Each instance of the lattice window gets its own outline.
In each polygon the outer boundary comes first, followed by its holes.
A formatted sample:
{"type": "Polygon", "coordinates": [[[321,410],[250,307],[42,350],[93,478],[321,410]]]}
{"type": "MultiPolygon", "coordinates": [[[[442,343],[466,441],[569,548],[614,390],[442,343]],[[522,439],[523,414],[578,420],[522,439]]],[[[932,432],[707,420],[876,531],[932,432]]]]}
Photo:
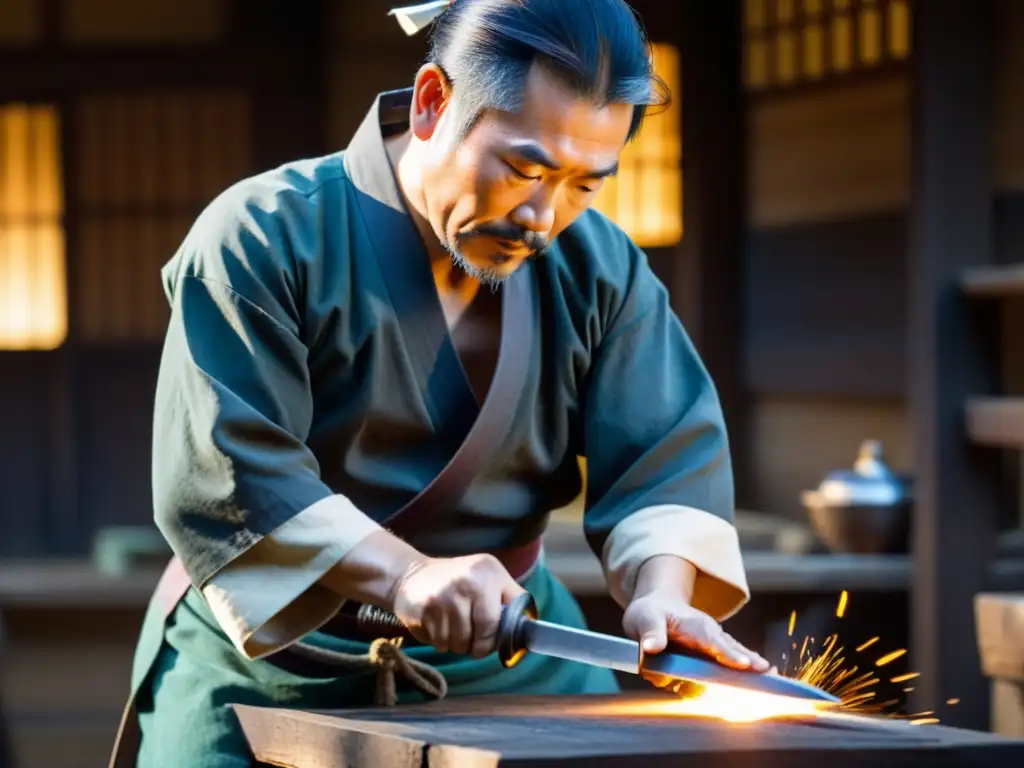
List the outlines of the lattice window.
{"type": "Polygon", "coordinates": [[[910,0],[744,0],[745,18],[744,44],[746,85],[752,91],[775,91],[801,84],[835,79],[906,60],[911,54],[910,0]]]}
{"type": "Polygon", "coordinates": [[[247,96],[237,91],[177,91],[160,94],[107,94],[82,97],[77,115],[78,172],[74,189],[79,230],[74,246],[76,269],[74,331],[84,340],[101,342],[150,341],[162,338],[169,312],[158,273],[180,244],[197,215],[217,194],[250,173],[251,114],[247,96]]]}
{"type": "Polygon", "coordinates": [[[593,207],[611,218],[641,247],[667,247],[678,243],[682,236],[682,197],[680,79],[679,52],[669,44],[653,44],[654,71],[665,80],[674,97],[670,108],[648,117],[638,137],[622,152],[618,176],[605,180],[604,186],[595,199],[593,207]]]}
{"type": "Polygon", "coordinates": [[[59,347],[65,339],[68,325],[65,262],[65,239],[63,225],[63,203],[58,110],[51,105],[0,105],[0,350],[50,350],[59,347]]]}

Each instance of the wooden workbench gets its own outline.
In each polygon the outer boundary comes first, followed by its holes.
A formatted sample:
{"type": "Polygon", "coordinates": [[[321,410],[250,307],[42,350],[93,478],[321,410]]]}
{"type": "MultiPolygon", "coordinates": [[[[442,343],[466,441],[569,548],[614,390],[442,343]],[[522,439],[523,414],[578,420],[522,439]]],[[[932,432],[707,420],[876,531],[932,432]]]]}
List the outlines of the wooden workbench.
{"type": "Polygon", "coordinates": [[[850,766],[963,766],[1000,768],[1024,764],[1024,740],[1001,739],[988,734],[885,720],[875,723],[851,720],[733,724],[705,719],[623,713],[623,705],[659,700],[650,694],[609,697],[489,697],[458,699],[395,708],[316,713],[242,706],[235,708],[258,766],[287,766],[291,768],[362,768],[366,766],[397,768],[472,768],[566,766],[609,768],[694,766],[779,768],[824,765],[834,768],[850,766]]]}

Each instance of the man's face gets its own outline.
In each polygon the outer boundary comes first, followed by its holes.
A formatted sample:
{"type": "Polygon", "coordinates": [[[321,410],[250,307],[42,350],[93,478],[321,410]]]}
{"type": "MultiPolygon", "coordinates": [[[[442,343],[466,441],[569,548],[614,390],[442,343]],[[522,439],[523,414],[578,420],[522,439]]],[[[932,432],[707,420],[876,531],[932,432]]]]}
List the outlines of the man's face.
{"type": "Polygon", "coordinates": [[[417,78],[413,123],[415,137],[428,141],[422,179],[431,226],[458,265],[484,283],[495,284],[509,276],[527,259],[542,251],[591,204],[606,177],[615,173],[630,127],[634,107],[620,104],[598,106],[575,95],[542,68],[534,67],[527,78],[521,111],[515,114],[487,109],[460,143],[444,137],[455,129],[457,102],[443,97],[440,76],[426,67],[417,78]]]}

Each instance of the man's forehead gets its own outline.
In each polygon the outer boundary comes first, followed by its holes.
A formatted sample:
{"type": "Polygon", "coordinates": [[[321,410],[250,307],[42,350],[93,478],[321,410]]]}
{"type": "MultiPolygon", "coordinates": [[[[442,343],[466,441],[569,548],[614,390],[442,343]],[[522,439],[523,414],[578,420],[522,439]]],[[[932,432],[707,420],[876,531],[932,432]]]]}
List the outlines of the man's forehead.
{"type": "Polygon", "coordinates": [[[513,112],[494,110],[489,116],[495,138],[517,148],[538,145],[548,152],[562,157],[566,163],[590,162],[603,163],[614,162],[624,146],[631,126],[634,107],[623,104],[597,104],[593,100],[571,92],[559,83],[548,78],[529,78],[519,108],[513,112]]]}

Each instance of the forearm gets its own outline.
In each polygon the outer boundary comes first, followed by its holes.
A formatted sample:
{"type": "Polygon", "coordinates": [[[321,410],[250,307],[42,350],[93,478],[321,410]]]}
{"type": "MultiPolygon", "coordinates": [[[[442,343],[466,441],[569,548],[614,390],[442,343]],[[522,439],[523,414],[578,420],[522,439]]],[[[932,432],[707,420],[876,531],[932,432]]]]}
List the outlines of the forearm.
{"type": "Polygon", "coordinates": [[[411,569],[429,559],[416,549],[384,529],[380,529],[364,538],[321,578],[320,583],[343,598],[388,608],[392,607],[396,585],[411,569]]]}
{"type": "Polygon", "coordinates": [[[633,600],[657,593],[665,594],[683,599],[687,604],[691,603],[698,572],[697,568],[687,560],[674,555],[656,555],[646,560],[639,568],[633,600]]]}

